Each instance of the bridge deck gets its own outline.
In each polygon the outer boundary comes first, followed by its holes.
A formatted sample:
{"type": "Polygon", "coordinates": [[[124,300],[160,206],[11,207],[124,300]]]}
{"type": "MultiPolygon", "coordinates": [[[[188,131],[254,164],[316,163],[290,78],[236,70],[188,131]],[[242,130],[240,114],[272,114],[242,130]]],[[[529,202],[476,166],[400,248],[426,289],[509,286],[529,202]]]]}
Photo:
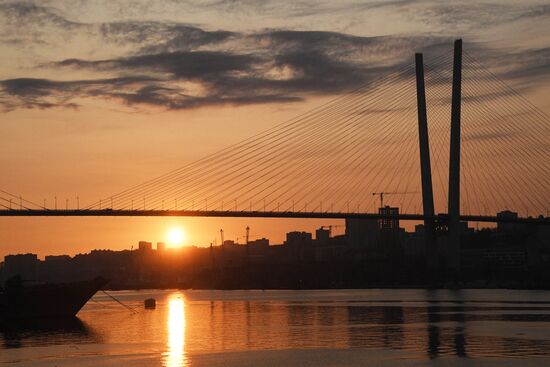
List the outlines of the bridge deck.
{"type": "MultiPolygon", "coordinates": [[[[269,218],[300,218],[323,219],[344,219],[348,218],[367,219],[388,219],[411,220],[423,221],[425,219],[447,221],[447,214],[441,214],[427,218],[421,214],[406,214],[392,215],[373,213],[316,212],[245,211],[215,211],[193,210],[133,210],[99,209],[88,210],[82,209],[70,209],[66,210],[62,209],[7,209],[5,210],[0,210],[0,216],[9,216],[13,217],[24,216],[38,216],[61,217],[69,216],[78,217],[88,217],[92,216],[105,217],[158,217],[169,216],[192,217],[246,217],[269,218]]],[[[498,223],[496,222],[521,223],[529,223],[550,225],[550,218],[498,218],[494,216],[470,215],[460,215],[460,221],[498,223]]]]}

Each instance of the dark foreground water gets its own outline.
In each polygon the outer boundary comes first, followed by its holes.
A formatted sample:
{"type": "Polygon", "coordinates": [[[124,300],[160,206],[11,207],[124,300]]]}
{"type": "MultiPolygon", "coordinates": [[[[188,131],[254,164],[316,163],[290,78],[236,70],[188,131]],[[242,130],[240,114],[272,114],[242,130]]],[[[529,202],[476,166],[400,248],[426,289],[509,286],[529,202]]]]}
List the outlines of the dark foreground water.
{"type": "Polygon", "coordinates": [[[550,291],[472,290],[450,291],[400,290],[333,290],[327,291],[126,291],[110,293],[138,312],[130,311],[103,294],[96,295],[72,322],[0,328],[0,363],[9,365],[38,366],[403,366],[550,366],[550,291]],[[143,300],[154,296],[158,301],[156,310],[143,310],[143,300]]]}

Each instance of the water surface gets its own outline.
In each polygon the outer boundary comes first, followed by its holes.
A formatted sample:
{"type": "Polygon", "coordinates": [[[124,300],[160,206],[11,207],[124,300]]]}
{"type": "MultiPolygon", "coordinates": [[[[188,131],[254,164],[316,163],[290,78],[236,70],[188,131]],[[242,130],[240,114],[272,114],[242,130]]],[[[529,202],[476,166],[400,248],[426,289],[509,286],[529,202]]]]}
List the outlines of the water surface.
{"type": "Polygon", "coordinates": [[[0,327],[0,364],[31,366],[335,366],[422,366],[426,365],[443,366],[539,366],[550,365],[550,291],[474,290],[448,291],[406,290],[329,290],[325,291],[124,291],[108,292],[135,311],[125,308],[104,294],[98,293],[78,315],[77,319],[61,323],[42,323],[38,325],[4,326],[0,327]],[[143,308],[143,300],[150,297],[157,298],[157,309],[148,311],[143,308]]]}

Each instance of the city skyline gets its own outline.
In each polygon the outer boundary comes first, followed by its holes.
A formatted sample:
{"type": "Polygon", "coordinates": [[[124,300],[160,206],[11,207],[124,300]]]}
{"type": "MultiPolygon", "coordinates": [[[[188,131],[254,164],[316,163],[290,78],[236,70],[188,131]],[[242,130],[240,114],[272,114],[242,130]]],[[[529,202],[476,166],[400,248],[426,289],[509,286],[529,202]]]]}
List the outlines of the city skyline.
{"type": "MultiPolygon", "coordinates": [[[[108,289],[221,289],[244,289],[365,288],[394,286],[398,284],[404,287],[444,287],[458,280],[463,287],[486,288],[496,287],[533,288],[545,287],[548,271],[550,227],[534,223],[499,222],[494,229],[475,229],[462,222],[459,227],[461,242],[460,252],[456,254],[450,249],[447,230],[441,228],[433,233],[433,243],[427,240],[430,235],[428,227],[422,224],[415,226],[414,232],[407,232],[400,225],[400,219],[375,219],[347,218],[343,232],[332,226],[321,226],[313,232],[297,231],[288,232],[281,243],[274,243],[268,238],[250,238],[249,227],[245,236],[237,241],[224,237],[224,232],[220,229],[220,240],[209,246],[184,246],[170,249],[166,243],[143,240],[123,250],[97,249],[75,255],[48,255],[41,259],[34,253],[6,255],[0,265],[0,283],[18,274],[22,279],[54,283],[64,282],[68,278],[81,281],[98,277],[110,279],[108,289]],[[455,255],[461,271],[458,276],[449,269],[455,255]]],[[[497,214],[503,221],[518,219],[517,213],[506,211],[497,214]]],[[[169,237],[172,246],[182,240],[182,233],[174,229],[169,237]]],[[[397,214],[397,208],[385,207],[380,212],[397,214]]]]}
{"type": "MultiPolygon", "coordinates": [[[[309,109],[368,80],[377,69],[390,68],[419,48],[432,55],[460,31],[472,47],[484,51],[489,65],[548,114],[550,109],[544,96],[548,91],[547,54],[549,41],[543,30],[549,12],[546,6],[513,2],[486,4],[467,8],[479,17],[452,18],[452,12],[463,8],[436,2],[421,2],[405,12],[408,2],[372,3],[361,6],[363,16],[376,15],[386,19],[412,14],[409,21],[399,23],[402,29],[392,30],[378,20],[361,26],[356,19],[345,24],[332,21],[319,28],[317,20],[323,20],[327,11],[344,15],[361,5],[354,2],[339,6],[323,2],[312,8],[300,4],[278,8],[269,1],[267,7],[251,2],[243,4],[249,15],[261,20],[243,25],[214,16],[221,11],[236,17],[229,2],[222,2],[226,6],[213,8],[196,4],[156,6],[152,3],[140,3],[149,15],[144,17],[121,3],[86,12],[86,2],[71,10],[56,1],[46,5],[3,2],[0,9],[6,19],[1,47],[13,58],[2,60],[1,88],[2,135],[11,138],[2,143],[2,161],[7,172],[2,188],[41,203],[45,192],[49,208],[57,196],[58,206],[63,207],[67,198],[74,207],[77,195],[83,203],[90,203],[204,156],[309,109]],[[243,75],[258,88],[227,89],[243,81],[229,78],[227,72],[243,75]],[[336,70],[341,72],[333,81],[317,80],[321,74],[336,70]],[[188,59],[204,64],[203,68],[180,67],[178,63],[188,59]],[[307,54],[296,55],[294,45],[307,46],[307,54]],[[281,64],[276,68],[265,61],[278,56],[281,64]],[[507,55],[509,62],[505,65],[498,61],[500,55],[507,55]],[[282,17],[286,11],[297,15],[289,19],[282,17]],[[307,65],[307,56],[316,56],[315,62],[307,65]],[[20,29],[26,18],[33,26],[20,29]],[[522,28],[524,32],[511,32],[514,27],[522,28]],[[438,36],[423,36],[428,31],[438,36]]],[[[335,221],[211,219],[63,219],[3,218],[0,227],[6,235],[0,241],[5,252],[26,248],[33,252],[74,249],[74,253],[100,246],[117,248],[119,242],[134,243],[137,237],[161,237],[173,226],[184,226],[193,242],[210,243],[221,227],[235,235],[249,225],[261,236],[279,238],[290,229],[309,230],[335,221]]]]}

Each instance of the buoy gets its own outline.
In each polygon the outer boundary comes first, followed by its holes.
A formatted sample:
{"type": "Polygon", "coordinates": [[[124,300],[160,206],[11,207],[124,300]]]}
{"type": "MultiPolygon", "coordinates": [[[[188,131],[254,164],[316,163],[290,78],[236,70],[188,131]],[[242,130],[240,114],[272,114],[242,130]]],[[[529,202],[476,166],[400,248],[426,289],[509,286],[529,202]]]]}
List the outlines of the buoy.
{"type": "Polygon", "coordinates": [[[149,298],[144,301],[144,305],[146,309],[155,309],[156,307],[156,300],[153,298],[149,298]]]}

